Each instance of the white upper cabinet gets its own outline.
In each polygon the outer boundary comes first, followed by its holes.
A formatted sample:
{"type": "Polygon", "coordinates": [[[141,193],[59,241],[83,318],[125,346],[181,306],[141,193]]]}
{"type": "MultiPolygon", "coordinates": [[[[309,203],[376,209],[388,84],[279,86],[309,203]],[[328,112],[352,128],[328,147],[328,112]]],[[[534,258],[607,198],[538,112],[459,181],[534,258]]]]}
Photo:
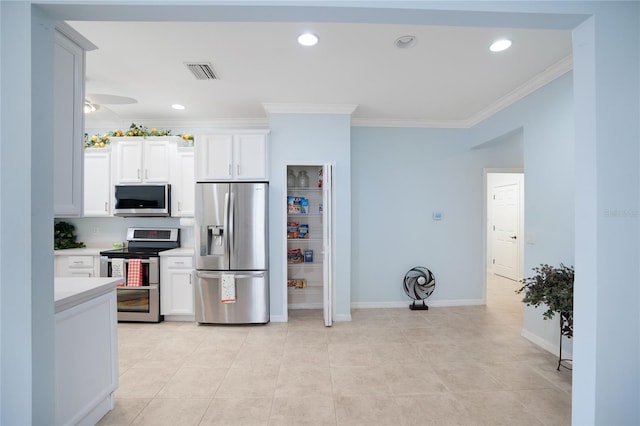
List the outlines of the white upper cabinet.
{"type": "Polygon", "coordinates": [[[267,144],[266,135],[256,134],[241,134],[234,136],[233,157],[235,170],[234,171],[236,180],[267,180],[268,176],[267,171],[267,144]]]}
{"type": "Polygon", "coordinates": [[[120,184],[133,183],[169,183],[170,179],[170,154],[171,156],[170,144],[171,138],[153,137],[142,138],[124,137],[113,137],[111,139],[116,153],[115,166],[115,182],[120,184]]]}
{"type": "Polygon", "coordinates": [[[84,155],[84,216],[99,217],[111,216],[111,150],[102,148],[86,148],[84,155]]]}
{"type": "Polygon", "coordinates": [[[54,55],[53,139],[54,145],[54,216],[59,217],[76,217],[82,214],[83,145],[84,119],[83,109],[84,98],[85,51],[96,48],[70,27],[63,23],[56,24],[54,55]]]}
{"type": "Polygon", "coordinates": [[[190,147],[182,147],[177,150],[175,158],[175,164],[172,175],[172,216],[183,217],[193,217],[195,209],[195,185],[194,162],[194,148],[190,147]]]}
{"type": "Polygon", "coordinates": [[[248,132],[202,135],[197,136],[195,144],[196,154],[196,181],[268,181],[268,157],[267,132],[262,132],[248,132]]]}

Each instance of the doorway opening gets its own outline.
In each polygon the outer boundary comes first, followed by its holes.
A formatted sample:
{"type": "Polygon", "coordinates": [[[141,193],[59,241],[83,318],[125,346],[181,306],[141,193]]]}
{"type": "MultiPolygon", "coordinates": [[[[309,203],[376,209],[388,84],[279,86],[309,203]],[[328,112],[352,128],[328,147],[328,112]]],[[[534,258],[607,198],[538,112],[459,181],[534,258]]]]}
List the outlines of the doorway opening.
{"type": "Polygon", "coordinates": [[[485,170],[485,188],[486,196],[485,200],[486,234],[485,260],[486,266],[485,293],[487,305],[500,306],[513,306],[521,317],[522,311],[521,296],[514,292],[521,287],[520,281],[523,276],[524,254],[524,173],[520,170],[497,170],[485,170]]]}
{"type": "Polygon", "coordinates": [[[307,310],[296,313],[295,318],[304,319],[314,318],[319,312],[326,326],[331,326],[333,321],[333,227],[332,164],[304,163],[287,164],[286,169],[286,239],[286,273],[285,304],[288,310],[307,310]]]}

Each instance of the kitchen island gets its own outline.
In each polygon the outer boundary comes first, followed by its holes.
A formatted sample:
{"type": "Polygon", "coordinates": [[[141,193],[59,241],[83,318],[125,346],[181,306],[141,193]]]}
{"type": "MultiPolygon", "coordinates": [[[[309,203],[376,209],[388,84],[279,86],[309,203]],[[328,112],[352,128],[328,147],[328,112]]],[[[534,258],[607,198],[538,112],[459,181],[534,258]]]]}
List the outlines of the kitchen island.
{"type": "Polygon", "coordinates": [[[107,278],[59,277],[54,280],[55,318],[55,425],[96,424],[114,405],[113,394],[118,384],[116,284],[119,279],[107,278]]]}

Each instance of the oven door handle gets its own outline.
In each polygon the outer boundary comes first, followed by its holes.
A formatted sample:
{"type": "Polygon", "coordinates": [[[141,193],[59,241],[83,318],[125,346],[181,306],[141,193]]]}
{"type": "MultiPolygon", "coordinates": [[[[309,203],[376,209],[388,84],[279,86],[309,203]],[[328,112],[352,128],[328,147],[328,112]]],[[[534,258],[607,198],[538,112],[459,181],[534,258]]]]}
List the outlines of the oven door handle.
{"type": "Polygon", "coordinates": [[[124,285],[126,286],[116,286],[117,290],[125,289],[126,290],[139,290],[137,289],[144,290],[156,290],[158,289],[158,285],[140,286],[128,286],[124,285]]]}
{"type": "MultiPolygon", "coordinates": [[[[151,263],[151,260],[147,259],[140,259],[140,262],[144,264],[148,264],[151,263]]],[[[106,262],[109,263],[111,263],[114,258],[107,258],[106,262]]],[[[130,259],[124,259],[125,264],[126,263],[129,263],[130,259]]]]}

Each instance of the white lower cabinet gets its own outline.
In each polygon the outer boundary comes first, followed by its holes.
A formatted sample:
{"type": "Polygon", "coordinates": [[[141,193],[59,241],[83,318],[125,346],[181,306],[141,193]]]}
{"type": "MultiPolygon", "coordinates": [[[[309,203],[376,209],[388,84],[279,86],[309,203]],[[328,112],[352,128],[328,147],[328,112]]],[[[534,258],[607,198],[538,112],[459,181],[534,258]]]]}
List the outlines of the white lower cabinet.
{"type": "Polygon", "coordinates": [[[164,319],[182,320],[189,321],[193,320],[194,316],[193,269],[193,258],[186,256],[161,256],[161,314],[169,317],[164,319]]]}
{"type": "Polygon", "coordinates": [[[85,255],[56,255],[54,262],[54,277],[100,277],[100,267],[99,256],[85,255]]]}
{"type": "Polygon", "coordinates": [[[79,304],[55,313],[55,349],[54,353],[55,367],[55,418],[52,424],[61,425],[94,425],[108,412],[114,408],[114,393],[118,386],[118,373],[116,292],[114,288],[107,293],[96,296],[79,304]]]}

